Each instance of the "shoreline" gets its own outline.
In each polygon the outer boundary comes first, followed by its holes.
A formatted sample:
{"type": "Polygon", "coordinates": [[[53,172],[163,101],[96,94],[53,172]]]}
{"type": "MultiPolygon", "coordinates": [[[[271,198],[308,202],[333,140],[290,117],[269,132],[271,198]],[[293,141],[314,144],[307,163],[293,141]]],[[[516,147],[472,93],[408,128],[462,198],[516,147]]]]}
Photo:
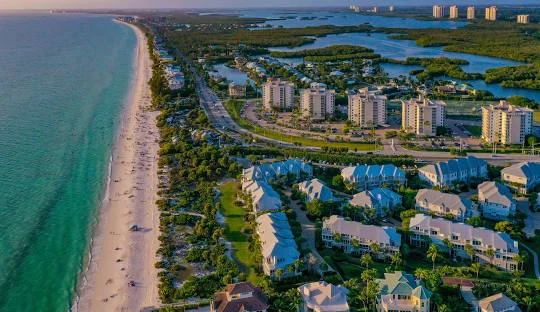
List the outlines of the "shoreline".
{"type": "Polygon", "coordinates": [[[133,25],[114,20],[131,28],[137,38],[136,49],[133,62],[133,78],[121,114],[119,127],[115,134],[115,141],[111,152],[107,179],[103,199],[96,215],[97,222],[93,228],[87,262],[80,275],[73,303],[72,311],[138,311],[147,307],[157,307],[159,303],[157,269],[153,266],[157,260],[156,252],[159,245],[159,212],[156,205],[158,181],[157,172],[157,154],[159,147],[159,134],[155,121],[158,113],[146,110],[151,104],[150,90],[147,83],[151,76],[151,66],[146,37],[140,29],[133,25]],[[130,231],[131,225],[137,225],[141,230],[130,231]],[[134,281],[135,286],[128,286],[129,281],[134,281]]]}

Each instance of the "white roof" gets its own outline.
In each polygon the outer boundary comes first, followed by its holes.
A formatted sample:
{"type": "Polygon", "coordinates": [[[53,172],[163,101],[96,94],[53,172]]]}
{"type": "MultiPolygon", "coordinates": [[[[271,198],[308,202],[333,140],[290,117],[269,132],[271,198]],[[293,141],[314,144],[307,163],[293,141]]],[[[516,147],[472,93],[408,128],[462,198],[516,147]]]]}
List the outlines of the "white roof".
{"type": "Polygon", "coordinates": [[[359,240],[385,244],[399,247],[401,243],[401,238],[395,229],[395,228],[383,226],[383,227],[371,225],[366,225],[359,222],[352,221],[348,221],[343,218],[336,215],[332,215],[323,222],[323,227],[329,230],[333,233],[346,234],[350,237],[359,239],[359,240]]]}
{"type": "Polygon", "coordinates": [[[347,301],[348,289],[340,285],[338,287],[324,281],[317,282],[314,282],[302,285],[298,289],[307,307],[314,310],[324,312],[349,311],[349,306],[347,301]]]}
{"type": "Polygon", "coordinates": [[[387,164],[383,165],[360,165],[348,167],[342,169],[341,174],[345,180],[349,181],[356,182],[362,181],[368,178],[386,177],[401,178],[405,179],[405,173],[394,165],[392,164],[387,164]]]}
{"type": "Polygon", "coordinates": [[[384,207],[391,208],[395,205],[401,203],[402,197],[398,194],[388,189],[384,188],[375,188],[372,190],[365,191],[355,194],[349,202],[351,205],[360,207],[375,208],[380,208],[384,207]]]}
{"type": "Polygon", "coordinates": [[[477,240],[482,242],[482,244],[492,246],[492,248],[510,252],[518,252],[518,242],[511,239],[507,233],[497,232],[479,227],[474,227],[470,225],[462,223],[457,223],[441,218],[435,218],[422,214],[416,214],[410,221],[409,229],[413,230],[417,227],[420,229],[426,230],[437,229],[438,233],[446,237],[450,237],[451,234],[458,235],[460,241],[470,241],[477,240]]]}
{"type": "Polygon", "coordinates": [[[501,205],[505,207],[511,207],[513,202],[512,200],[512,196],[509,189],[504,185],[500,183],[492,181],[482,182],[478,187],[478,191],[479,199],[487,201],[489,203],[495,203],[501,205]]]}
{"type": "Polygon", "coordinates": [[[313,200],[317,199],[323,202],[329,201],[333,201],[334,197],[330,188],[329,188],[319,179],[316,178],[311,180],[299,183],[299,190],[306,194],[308,202],[313,200]]]}
{"type": "MultiPolygon", "coordinates": [[[[266,258],[282,259],[277,267],[273,269],[286,269],[287,266],[292,264],[298,259],[300,255],[297,249],[295,240],[290,228],[286,215],[282,212],[275,212],[262,215],[257,218],[256,221],[258,225],[257,230],[261,244],[263,257],[266,258]]],[[[272,261],[276,265],[279,261],[272,261]]]]}
{"type": "Polygon", "coordinates": [[[455,194],[443,193],[442,192],[430,189],[420,189],[415,198],[417,203],[427,201],[428,205],[433,205],[442,207],[447,208],[452,211],[458,214],[466,214],[467,212],[472,210],[473,203],[469,199],[459,196],[455,194]]]}
{"type": "Polygon", "coordinates": [[[536,162],[522,162],[502,169],[501,174],[503,178],[505,175],[509,175],[528,179],[529,180],[535,180],[540,179],[540,163],[536,162]]]}

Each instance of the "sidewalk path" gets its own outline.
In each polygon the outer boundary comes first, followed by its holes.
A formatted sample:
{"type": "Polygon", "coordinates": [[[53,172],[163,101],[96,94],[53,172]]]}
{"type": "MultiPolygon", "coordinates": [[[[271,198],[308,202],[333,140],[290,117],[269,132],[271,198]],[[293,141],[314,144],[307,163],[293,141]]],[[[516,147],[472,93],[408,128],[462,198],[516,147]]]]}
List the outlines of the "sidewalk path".
{"type": "Polygon", "coordinates": [[[474,295],[472,291],[472,287],[468,286],[462,286],[460,287],[461,293],[465,301],[470,305],[471,305],[471,311],[475,311],[474,312],[478,311],[478,300],[474,295]]]}

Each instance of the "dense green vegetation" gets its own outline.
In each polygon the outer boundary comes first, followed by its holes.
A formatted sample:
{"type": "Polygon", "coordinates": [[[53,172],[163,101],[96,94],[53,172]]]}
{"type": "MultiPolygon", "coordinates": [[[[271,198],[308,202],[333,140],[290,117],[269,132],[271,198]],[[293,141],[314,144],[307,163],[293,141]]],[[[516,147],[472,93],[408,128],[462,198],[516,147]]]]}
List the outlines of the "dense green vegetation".
{"type": "Polygon", "coordinates": [[[385,62],[409,65],[419,65],[425,68],[424,70],[415,72],[417,78],[421,81],[429,80],[435,77],[446,76],[458,79],[465,80],[482,79],[482,74],[467,73],[459,66],[469,64],[468,61],[459,59],[452,59],[444,57],[432,58],[426,58],[410,57],[403,61],[386,59],[381,61],[385,62]]]}
{"type": "Polygon", "coordinates": [[[477,21],[462,28],[452,29],[431,29],[427,31],[423,29],[378,29],[381,31],[398,34],[390,37],[396,39],[414,39],[419,46],[443,46],[446,51],[462,52],[472,54],[482,55],[505,58],[525,62],[534,62],[540,59],[540,25],[532,24],[527,24],[521,25],[514,23],[477,21]]]}
{"type": "Polygon", "coordinates": [[[359,46],[345,45],[335,45],[329,47],[314,49],[287,52],[275,51],[271,52],[271,56],[281,58],[287,58],[304,57],[305,61],[318,62],[334,62],[342,60],[365,59],[373,59],[381,57],[371,49],[359,46]]]}
{"type": "Polygon", "coordinates": [[[527,65],[504,67],[490,69],[486,70],[485,79],[486,83],[500,83],[504,87],[523,88],[540,90],[540,62],[537,62],[527,65]]]}
{"type": "Polygon", "coordinates": [[[533,64],[492,69],[486,72],[486,82],[501,82],[504,87],[511,87],[535,89],[540,89],[540,72],[538,62],[540,58],[540,24],[520,24],[505,22],[494,22],[477,21],[463,28],[453,29],[431,29],[427,31],[420,29],[378,29],[383,32],[399,33],[390,37],[394,39],[411,39],[421,46],[443,46],[446,51],[462,52],[472,54],[491,56],[515,60],[533,64]]]}
{"type": "Polygon", "coordinates": [[[253,30],[246,29],[211,31],[167,31],[166,36],[172,45],[179,47],[185,51],[197,51],[201,46],[214,45],[247,45],[259,47],[284,46],[294,47],[303,45],[315,41],[313,37],[323,36],[331,34],[372,31],[372,27],[368,25],[350,26],[336,26],[328,25],[326,26],[321,26],[301,28],[284,28],[253,30]]]}

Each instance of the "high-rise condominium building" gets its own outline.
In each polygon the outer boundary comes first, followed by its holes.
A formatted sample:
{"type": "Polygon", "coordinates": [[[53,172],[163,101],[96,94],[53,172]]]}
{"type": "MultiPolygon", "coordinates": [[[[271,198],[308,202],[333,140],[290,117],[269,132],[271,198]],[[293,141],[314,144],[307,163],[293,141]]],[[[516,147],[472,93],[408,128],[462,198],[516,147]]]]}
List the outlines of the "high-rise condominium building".
{"type": "Polygon", "coordinates": [[[420,135],[435,136],[437,127],[445,125],[445,110],[446,104],[444,101],[430,100],[420,95],[418,98],[414,98],[407,101],[402,100],[402,127],[405,131],[414,133],[420,135]]]}
{"type": "Polygon", "coordinates": [[[475,15],[475,6],[469,6],[467,9],[467,19],[472,20],[470,19],[474,19],[476,18],[475,15]]]}
{"type": "Polygon", "coordinates": [[[523,107],[519,107],[512,105],[505,101],[501,101],[498,105],[491,105],[486,107],[482,107],[482,139],[489,143],[516,144],[521,144],[524,142],[525,136],[531,133],[533,116],[533,110],[523,107]]]}
{"type": "Polygon", "coordinates": [[[457,5],[451,5],[449,11],[449,18],[452,19],[458,19],[459,17],[458,9],[457,5]]]}
{"type": "Polygon", "coordinates": [[[364,128],[368,128],[386,124],[386,96],[378,95],[374,92],[370,92],[367,88],[362,88],[357,93],[349,94],[348,99],[348,119],[354,124],[364,128]]]}
{"type": "Polygon", "coordinates": [[[307,119],[316,120],[323,120],[330,118],[334,115],[335,97],[335,90],[328,90],[326,85],[321,83],[312,83],[309,89],[304,89],[300,91],[300,109],[303,117],[307,119]]]}
{"type": "Polygon", "coordinates": [[[529,15],[517,15],[517,23],[526,24],[530,23],[529,22],[529,15]]]}
{"type": "Polygon", "coordinates": [[[295,87],[293,83],[288,81],[277,78],[268,78],[267,82],[263,84],[262,88],[262,92],[263,106],[266,111],[277,110],[281,110],[293,108],[294,104],[294,89],[295,87]]]}
{"type": "Polygon", "coordinates": [[[493,21],[497,20],[497,7],[495,6],[489,6],[491,7],[486,7],[485,12],[485,19],[488,20],[493,21]]]}
{"type": "Polygon", "coordinates": [[[436,18],[442,18],[444,15],[444,7],[441,5],[434,5],[433,8],[433,17],[436,18]]]}
{"type": "Polygon", "coordinates": [[[395,7],[392,5],[390,6],[389,7],[389,12],[394,12],[395,11],[395,7]]]}

